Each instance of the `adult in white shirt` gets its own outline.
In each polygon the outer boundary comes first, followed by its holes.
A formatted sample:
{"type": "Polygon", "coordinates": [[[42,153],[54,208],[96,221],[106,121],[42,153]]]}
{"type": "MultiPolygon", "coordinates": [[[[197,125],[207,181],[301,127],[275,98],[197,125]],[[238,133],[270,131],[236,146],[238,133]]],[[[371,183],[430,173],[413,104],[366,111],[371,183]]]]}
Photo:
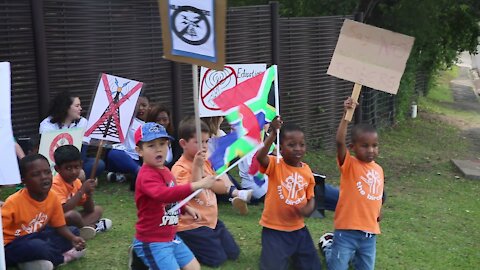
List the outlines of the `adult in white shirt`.
{"type": "MultiPolygon", "coordinates": [[[[48,112],[48,117],[41,122],[39,128],[39,134],[43,134],[45,132],[59,130],[63,129],[78,128],[86,129],[88,120],[81,116],[82,109],[79,97],[65,92],[64,92],[57,95],[52,102],[48,112]]],[[[87,157],[87,150],[90,140],[88,137],[84,137],[81,151],[83,163],[83,169],[87,178],[90,177],[95,158],[87,157]]],[[[97,176],[103,172],[105,168],[105,164],[103,160],[99,160],[95,174],[97,176]]]]}

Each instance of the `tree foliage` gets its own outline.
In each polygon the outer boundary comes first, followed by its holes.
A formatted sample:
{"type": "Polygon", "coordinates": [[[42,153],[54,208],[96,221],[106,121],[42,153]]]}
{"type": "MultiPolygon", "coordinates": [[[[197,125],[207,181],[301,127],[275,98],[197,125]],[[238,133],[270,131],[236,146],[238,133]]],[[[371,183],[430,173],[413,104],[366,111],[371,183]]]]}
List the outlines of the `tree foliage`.
{"type": "MultiPolygon", "coordinates": [[[[459,52],[466,51],[475,53],[479,43],[480,29],[480,0],[279,0],[281,17],[307,17],[363,13],[365,23],[415,37],[415,42],[400,87],[397,111],[406,111],[410,103],[414,98],[415,75],[420,71],[430,77],[438,71],[455,63],[459,52]]],[[[268,4],[270,0],[236,0],[230,2],[236,5],[249,5],[268,4]]]]}

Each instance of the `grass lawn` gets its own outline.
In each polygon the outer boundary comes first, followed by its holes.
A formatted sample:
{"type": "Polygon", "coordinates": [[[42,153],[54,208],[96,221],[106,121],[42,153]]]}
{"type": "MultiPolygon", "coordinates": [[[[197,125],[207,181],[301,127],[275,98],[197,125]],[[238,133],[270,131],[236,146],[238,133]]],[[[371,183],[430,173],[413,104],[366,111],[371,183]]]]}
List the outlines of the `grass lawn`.
{"type": "MultiPolygon", "coordinates": [[[[469,149],[469,142],[461,136],[459,130],[422,114],[419,118],[402,123],[395,127],[380,131],[380,156],[377,161],[385,170],[388,199],[384,209],[384,219],[381,224],[382,234],[378,237],[376,269],[476,269],[480,263],[480,186],[478,181],[462,179],[450,161],[451,158],[461,158],[472,154],[469,149]]],[[[105,216],[113,220],[114,226],[111,231],[99,235],[88,243],[88,251],[86,257],[60,269],[127,269],[127,250],[134,234],[134,225],[136,214],[132,193],[128,191],[128,184],[122,184],[101,182],[95,194],[95,201],[105,208],[105,216]]],[[[241,248],[241,255],[237,262],[229,262],[218,269],[257,269],[261,247],[260,240],[261,228],[258,224],[263,205],[251,206],[249,215],[245,217],[237,215],[230,206],[221,204],[219,208],[220,217],[231,231],[241,248]]],[[[312,150],[307,155],[306,160],[315,171],[327,174],[329,183],[338,184],[338,174],[333,153],[327,153],[322,150],[312,150]]],[[[332,218],[334,213],[328,211],[325,219],[308,219],[307,223],[315,243],[324,232],[333,230],[332,218]]],[[[430,99],[425,102],[438,108],[446,100],[430,99]]],[[[465,112],[466,116],[479,119],[479,115],[465,112]]],[[[3,200],[8,194],[9,190],[5,188],[2,192],[3,200]]],[[[447,110],[443,113],[453,113],[447,110]]]]}

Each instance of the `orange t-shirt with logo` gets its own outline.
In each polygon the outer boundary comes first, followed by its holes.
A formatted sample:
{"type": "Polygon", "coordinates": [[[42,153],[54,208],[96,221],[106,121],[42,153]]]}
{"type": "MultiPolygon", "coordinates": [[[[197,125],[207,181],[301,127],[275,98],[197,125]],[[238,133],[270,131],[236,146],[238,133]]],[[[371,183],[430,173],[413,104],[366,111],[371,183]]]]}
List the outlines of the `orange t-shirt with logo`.
{"type": "Polygon", "coordinates": [[[375,234],[380,234],[380,228],[377,219],[379,217],[382,204],[383,191],[384,185],[384,176],[383,169],[374,161],[367,163],[361,161],[354,157],[347,151],[343,165],[339,167],[341,172],[340,188],[339,199],[336,207],[334,221],[335,229],[355,230],[359,230],[375,234]]]}
{"type": "Polygon", "coordinates": [[[267,168],[260,167],[260,172],[264,173],[269,176],[268,187],[265,199],[264,208],[259,224],[265,227],[281,231],[293,231],[301,229],[305,226],[303,217],[298,210],[305,206],[308,200],[314,198],[314,189],[315,183],[312,171],[306,163],[302,163],[302,167],[294,167],[285,163],[282,158],[277,165],[276,157],[269,155],[269,164],[267,168]]]}
{"type": "MultiPolygon", "coordinates": [[[[186,204],[194,208],[201,214],[201,220],[195,220],[189,215],[181,215],[177,227],[177,231],[182,231],[195,229],[204,226],[214,229],[217,223],[218,215],[217,201],[215,193],[210,189],[204,189],[186,204]]],[[[178,185],[186,184],[192,182],[192,172],[193,162],[187,159],[182,155],[172,168],[172,172],[176,180],[178,185]]],[[[204,164],[204,176],[213,175],[217,175],[207,160],[204,164]]]]}
{"type": "MultiPolygon", "coordinates": [[[[81,189],[82,185],[82,183],[80,179],[78,179],[74,180],[71,184],[67,182],[62,178],[60,174],[58,174],[53,177],[53,181],[51,191],[53,191],[57,196],[61,203],[62,204],[64,204],[71,198],[81,189]]],[[[83,194],[81,199],[77,205],[80,206],[84,204],[87,199],[87,195],[83,194]]]]}
{"type": "Polygon", "coordinates": [[[26,188],[24,188],[8,197],[1,209],[2,214],[4,245],[6,245],[14,240],[18,237],[40,231],[48,224],[50,226],[55,228],[66,225],[63,210],[61,204],[55,194],[50,191],[46,199],[41,202],[35,200],[31,198],[26,188]]]}

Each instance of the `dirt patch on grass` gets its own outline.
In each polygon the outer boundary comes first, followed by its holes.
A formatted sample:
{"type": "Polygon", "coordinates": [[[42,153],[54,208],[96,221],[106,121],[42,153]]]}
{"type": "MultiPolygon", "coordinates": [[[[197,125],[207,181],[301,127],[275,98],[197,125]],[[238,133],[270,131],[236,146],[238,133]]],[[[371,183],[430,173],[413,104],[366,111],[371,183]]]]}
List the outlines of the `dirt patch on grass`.
{"type": "Polygon", "coordinates": [[[479,99],[473,90],[473,85],[470,85],[471,81],[469,74],[469,70],[466,68],[461,68],[458,77],[450,82],[450,86],[454,99],[452,103],[442,103],[447,107],[454,110],[467,112],[479,116],[472,119],[465,119],[458,115],[454,114],[432,114],[423,112],[419,112],[423,117],[440,121],[459,128],[461,131],[461,136],[469,140],[472,144],[471,151],[472,157],[480,158],[480,103],[479,99]]]}

